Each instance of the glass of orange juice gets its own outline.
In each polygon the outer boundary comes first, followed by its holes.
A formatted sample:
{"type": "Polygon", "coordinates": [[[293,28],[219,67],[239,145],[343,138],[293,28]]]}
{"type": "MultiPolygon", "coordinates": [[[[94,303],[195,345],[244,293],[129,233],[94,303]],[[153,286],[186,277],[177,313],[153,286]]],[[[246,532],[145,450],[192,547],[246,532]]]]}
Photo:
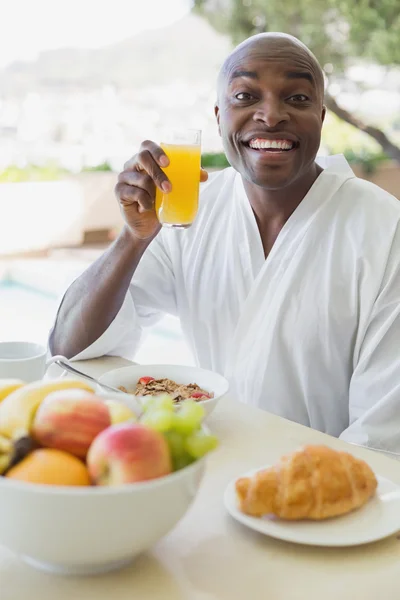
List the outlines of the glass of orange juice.
{"type": "Polygon", "coordinates": [[[159,144],[169,158],[170,162],[168,166],[162,168],[172,184],[172,191],[168,193],[163,192],[157,188],[155,206],[157,216],[163,227],[186,228],[191,226],[197,214],[200,182],[201,152],[201,130],[192,129],[184,130],[174,129],[167,133],[159,144]]]}

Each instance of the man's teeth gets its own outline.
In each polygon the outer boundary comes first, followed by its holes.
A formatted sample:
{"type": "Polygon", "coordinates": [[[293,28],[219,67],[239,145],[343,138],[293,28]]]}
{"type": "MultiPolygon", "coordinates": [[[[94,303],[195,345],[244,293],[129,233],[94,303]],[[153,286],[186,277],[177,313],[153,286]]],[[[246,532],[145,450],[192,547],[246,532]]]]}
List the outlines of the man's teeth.
{"type": "Polygon", "coordinates": [[[270,149],[289,150],[293,148],[294,144],[292,141],[284,140],[270,140],[258,139],[254,139],[249,142],[249,146],[254,149],[270,149]]]}

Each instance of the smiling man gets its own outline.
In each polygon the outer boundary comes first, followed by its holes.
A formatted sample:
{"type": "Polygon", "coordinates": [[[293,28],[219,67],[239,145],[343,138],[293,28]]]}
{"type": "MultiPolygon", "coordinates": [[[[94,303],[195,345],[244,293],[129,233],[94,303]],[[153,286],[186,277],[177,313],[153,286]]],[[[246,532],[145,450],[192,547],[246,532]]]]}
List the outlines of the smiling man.
{"type": "Polygon", "coordinates": [[[324,100],[324,77],[318,62],[308,49],[294,38],[280,34],[263,34],[253,37],[241,44],[225,62],[220,72],[218,80],[218,100],[215,111],[226,154],[231,165],[242,175],[244,187],[256,217],[266,256],[271,249],[280,230],[290,215],[302,200],[322,170],[315,162],[320,143],[321,129],[325,114],[324,100]]]}
{"type": "Polygon", "coordinates": [[[62,302],[49,340],[51,352],[79,360],[109,354],[133,358],[144,330],[166,313],[177,315],[199,366],[224,373],[230,380],[233,392],[240,400],[349,441],[400,452],[400,202],[369,182],[356,178],[342,155],[316,160],[324,116],[324,77],[316,58],[299,40],[283,34],[262,34],[245,40],[226,60],[219,75],[215,113],[230,167],[209,177],[203,170],[199,213],[193,226],[184,231],[161,230],[154,208],[155,187],[168,191],[171,185],[161,168],[169,162],[159,145],[147,140],[119,175],[116,192],[126,224],[116,242],[68,288],[62,302]]]}

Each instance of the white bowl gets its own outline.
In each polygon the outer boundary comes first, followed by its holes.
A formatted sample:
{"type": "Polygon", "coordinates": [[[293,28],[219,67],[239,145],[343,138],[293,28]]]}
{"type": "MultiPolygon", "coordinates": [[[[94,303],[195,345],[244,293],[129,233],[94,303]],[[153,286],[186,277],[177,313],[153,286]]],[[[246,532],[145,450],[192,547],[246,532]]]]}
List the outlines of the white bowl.
{"type": "Polygon", "coordinates": [[[25,483],[0,477],[0,504],[3,516],[0,520],[0,544],[19,555],[23,560],[38,568],[63,574],[84,575],[103,572],[119,568],[129,563],[139,554],[147,550],[171,530],[184,515],[195,497],[203,475],[206,456],[187,467],[167,476],[149,481],[112,487],[67,487],[25,483]]]}
{"type": "MultiPolygon", "coordinates": [[[[196,383],[203,389],[214,394],[213,398],[199,401],[205,411],[205,418],[209,416],[216,406],[220,399],[226,395],[229,389],[229,383],[224,377],[217,373],[196,367],[175,365],[134,365],[111,370],[99,377],[99,381],[114,387],[124,386],[127,390],[133,390],[141,377],[148,376],[158,379],[163,378],[168,378],[180,384],[185,384],[196,383]]],[[[102,395],[107,396],[107,390],[102,390],[99,385],[98,392],[102,395]]],[[[123,395],[120,400],[123,402],[123,395]]]]}

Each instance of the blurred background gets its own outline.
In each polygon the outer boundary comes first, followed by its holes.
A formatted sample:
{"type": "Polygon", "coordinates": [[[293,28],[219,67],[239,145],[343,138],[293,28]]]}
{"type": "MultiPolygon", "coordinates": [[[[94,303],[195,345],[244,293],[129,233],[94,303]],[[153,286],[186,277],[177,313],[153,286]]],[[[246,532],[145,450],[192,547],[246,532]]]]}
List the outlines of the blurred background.
{"type": "MultiPolygon", "coordinates": [[[[117,174],[145,138],[159,140],[160,127],[179,125],[203,130],[203,167],[212,170],[227,166],[214,120],[215,83],[219,67],[233,46],[248,36],[265,30],[291,33],[307,44],[317,57],[326,75],[326,104],[329,109],[322,136],[320,154],[344,153],[358,176],[371,180],[400,199],[400,3],[396,0],[284,0],[117,0],[104,4],[90,0],[69,0],[68,4],[46,0],[12,0],[3,11],[0,27],[0,340],[22,339],[46,342],[59,299],[68,284],[99,256],[117,235],[122,223],[114,192],[117,174]]],[[[193,364],[177,320],[166,316],[148,335],[136,358],[138,362],[169,362],[193,364]]]]}

